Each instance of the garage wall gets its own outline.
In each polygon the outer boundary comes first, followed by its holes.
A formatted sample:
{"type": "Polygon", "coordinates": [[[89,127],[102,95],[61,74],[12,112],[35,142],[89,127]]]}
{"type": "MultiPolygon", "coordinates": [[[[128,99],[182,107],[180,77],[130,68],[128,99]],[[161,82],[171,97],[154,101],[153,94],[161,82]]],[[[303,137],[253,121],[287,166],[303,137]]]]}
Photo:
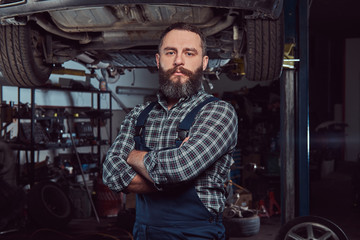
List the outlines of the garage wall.
{"type": "Polygon", "coordinates": [[[345,73],[345,121],[349,126],[345,131],[346,134],[345,139],[346,144],[345,149],[345,161],[356,161],[358,155],[360,151],[360,141],[359,143],[360,135],[360,38],[353,38],[351,39],[346,39],[345,62],[346,60],[345,73]]]}
{"type": "MultiPolygon", "coordinates": [[[[158,77],[157,73],[152,73],[145,69],[138,69],[131,71],[125,71],[125,74],[120,76],[121,77],[106,86],[115,93],[116,93],[116,87],[122,87],[128,89],[130,94],[122,93],[123,94],[115,94],[122,104],[128,108],[132,108],[136,105],[144,102],[144,98],[146,95],[155,93],[158,88],[158,77]],[[136,89],[141,89],[141,92],[146,94],[138,94],[136,89]]],[[[36,95],[36,103],[40,105],[57,106],[61,105],[78,106],[89,106],[91,99],[90,94],[73,92],[69,95],[65,92],[48,93],[45,91],[39,91],[36,95]]],[[[18,87],[4,86],[3,95],[3,100],[7,102],[11,101],[18,102],[18,87]]],[[[81,82],[85,82],[86,78],[81,76],[52,74],[49,79],[51,83],[55,85],[60,83],[61,79],[76,80],[81,82]]],[[[63,66],[69,69],[84,70],[87,74],[91,73],[81,65],[72,61],[68,61],[63,66]]],[[[25,103],[30,102],[30,90],[24,88],[21,93],[21,97],[20,102],[25,103]]],[[[113,98],[112,103],[113,110],[122,110],[121,104],[120,104],[113,98]]],[[[106,108],[108,104],[108,95],[104,95],[101,100],[101,106],[106,108]]],[[[99,80],[93,77],[90,81],[93,87],[98,88],[99,86],[99,80]]],[[[98,78],[102,78],[101,71],[96,71],[98,78]]]]}
{"type": "Polygon", "coordinates": [[[118,101],[113,100],[112,105],[114,110],[122,110],[121,104],[125,105],[128,108],[132,108],[141,103],[145,103],[147,96],[155,95],[158,88],[159,88],[158,77],[158,73],[152,73],[148,70],[144,69],[135,69],[137,70],[128,71],[126,70],[124,75],[121,75],[120,79],[113,83],[108,83],[108,88],[114,92],[118,100],[122,101],[120,105],[118,101]],[[121,92],[116,94],[116,88],[121,88],[121,92]]]}
{"type": "Polygon", "coordinates": [[[231,80],[224,74],[220,75],[220,80],[214,81],[212,81],[213,89],[209,89],[209,86],[206,85],[205,87],[207,91],[213,94],[218,95],[221,97],[224,92],[234,92],[239,91],[245,88],[249,89],[254,87],[258,85],[261,86],[268,86],[273,82],[271,81],[266,81],[260,82],[254,81],[250,81],[245,78],[242,79],[237,81],[231,80]]]}

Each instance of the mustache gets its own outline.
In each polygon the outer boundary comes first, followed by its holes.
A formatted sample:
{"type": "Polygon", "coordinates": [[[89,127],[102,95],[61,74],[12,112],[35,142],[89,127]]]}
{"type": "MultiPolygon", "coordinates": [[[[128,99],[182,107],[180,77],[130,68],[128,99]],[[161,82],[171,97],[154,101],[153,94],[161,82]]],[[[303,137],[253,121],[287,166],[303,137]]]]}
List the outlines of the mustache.
{"type": "Polygon", "coordinates": [[[175,73],[175,72],[179,72],[187,76],[190,76],[194,73],[190,70],[186,69],[183,67],[174,67],[174,68],[167,70],[167,74],[171,75],[175,73]]]}

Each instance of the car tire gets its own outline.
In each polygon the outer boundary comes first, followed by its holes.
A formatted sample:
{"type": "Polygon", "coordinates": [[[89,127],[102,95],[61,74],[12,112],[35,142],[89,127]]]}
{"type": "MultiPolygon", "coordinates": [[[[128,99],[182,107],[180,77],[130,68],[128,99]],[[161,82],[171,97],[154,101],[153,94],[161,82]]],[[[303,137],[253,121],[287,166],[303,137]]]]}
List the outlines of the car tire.
{"type": "Polygon", "coordinates": [[[345,234],[342,229],[332,222],[324,218],[315,216],[301,216],[303,217],[298,217],[286,223],[279,231],[275,239],[276,240],[282,240],[305,239],[311,239],[316,240],[320,239],[339,240],[349,240],[345,234]]]}
{"type": "Polygon", "coordinates": [[[72,218],[72,207],[71,202],[69,198],[65,192],[55,183],[46,181],[35,184],[31,189],[28,196],[28,205],[29,219],[32,220],[35,225],[41,227],[45,227],[58,229],[65,226],[69,223],[72,218]]]}
{"type": "Polygon", "coordinates": [[[43,85],[48,80],[53,68],[51,64],[44,63],[44,58],[43,42],[45,41],[44,34],[41,34],[39,29],[30,24],[26,25],[0,25],[0,70],[4,77],[3,81],[5,81],[2,85],[8,85],[28,87],[39,86],[43,85]]]}
{"type": "Polygon", "coordinates": [[[246,50],[244,58],[245,66],[245,75],[246,79],[253,81],[276,80],[281,76],[284,51],[284,19],[283,14],[276,20],[268,19],[246,19],[246,50]]]}
{"type": "Polygon", "coordinates": [[[249,237],[257,234],[260,230],[260,218],[257,214],[253,214],[253,215],[245,217],[241,217],[225,218],[223,219],[223,223],[225,227],[225,230],[227,239],[231,237],[249,237]]]}

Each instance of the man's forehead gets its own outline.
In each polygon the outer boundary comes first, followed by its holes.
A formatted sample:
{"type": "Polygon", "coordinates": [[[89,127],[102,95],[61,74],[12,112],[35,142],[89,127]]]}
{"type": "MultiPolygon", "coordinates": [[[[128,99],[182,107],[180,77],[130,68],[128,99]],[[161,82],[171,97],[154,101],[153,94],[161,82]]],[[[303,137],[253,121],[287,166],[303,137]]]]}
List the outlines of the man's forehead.
{"type": "Polygon", "coordinates": [[[188,48],[201,48],[201,40],[200,36],[196,33],[186,30],[182,30],[174,29],[169,32],[164,36],[163,43],[161,47],[165,48],[177,45],[177,44],[184,45],[188,48]]]}

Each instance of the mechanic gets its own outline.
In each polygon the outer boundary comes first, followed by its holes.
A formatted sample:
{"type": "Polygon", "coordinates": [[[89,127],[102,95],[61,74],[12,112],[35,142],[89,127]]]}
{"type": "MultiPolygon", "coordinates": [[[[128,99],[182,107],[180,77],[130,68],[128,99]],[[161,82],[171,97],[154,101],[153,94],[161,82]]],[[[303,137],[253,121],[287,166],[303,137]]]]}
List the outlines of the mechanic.
{"type": "Polygon", "coordinates": [[[205,92],[202,83],[203,72],[207,66],[209,58],[206,54],[206,38],[196,26],[183,23],[176,23],[167,28],[161,36],[156,62],[159,70],[159,83],[160,87],[157,101],[136,106],[126,117],[121,126],[119,134],[111,147],[103,164],[103,181],[112,191],[128,193],[136,193],[136,219],[133,232],[134,239],[225,239],[225,231],[222,221],[222,212],[225,206],[225,192],[224,185],[228,178],[233,153],[237,140],[237,115],[230,103],[217,99],[205,92]],[[180,124],[191,126],[187,133],[178,129],[180,124]]]}

